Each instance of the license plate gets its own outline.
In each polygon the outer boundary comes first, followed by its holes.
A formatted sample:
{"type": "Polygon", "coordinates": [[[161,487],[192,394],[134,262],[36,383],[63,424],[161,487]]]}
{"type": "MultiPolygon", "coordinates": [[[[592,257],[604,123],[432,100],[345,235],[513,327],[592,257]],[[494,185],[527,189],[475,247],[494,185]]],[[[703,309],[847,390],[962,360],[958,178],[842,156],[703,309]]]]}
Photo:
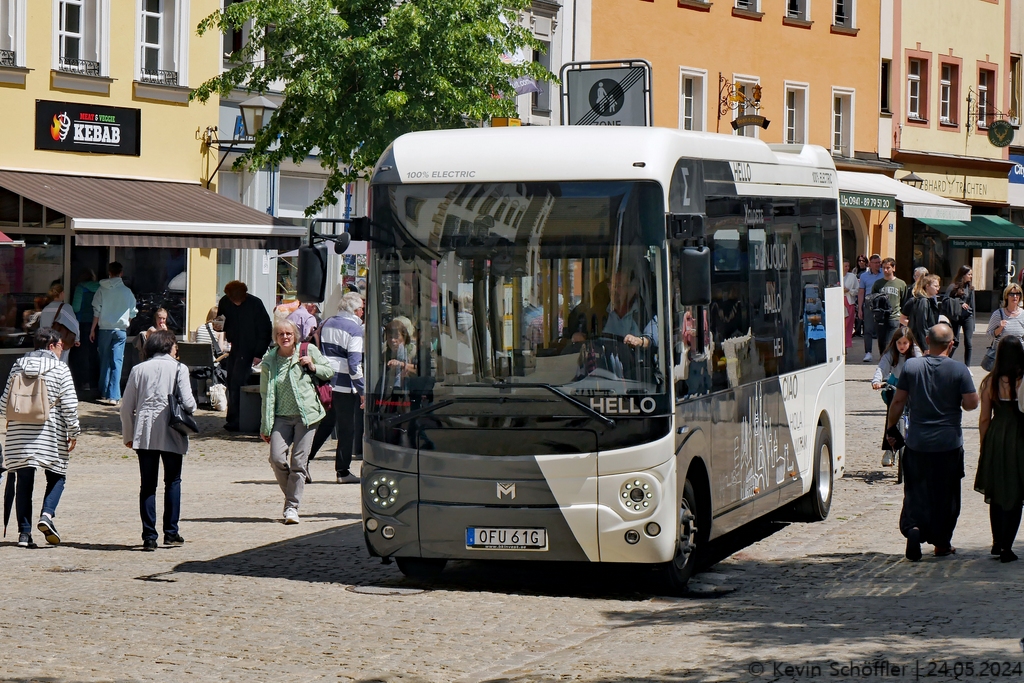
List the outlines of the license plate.
{"type": "Polygon", "coordinates": [[[548,550],[546,528],[507,528],[471,527],[466,529],[466,546],[470,549],[521,550],[544,551],[548,550]]]}

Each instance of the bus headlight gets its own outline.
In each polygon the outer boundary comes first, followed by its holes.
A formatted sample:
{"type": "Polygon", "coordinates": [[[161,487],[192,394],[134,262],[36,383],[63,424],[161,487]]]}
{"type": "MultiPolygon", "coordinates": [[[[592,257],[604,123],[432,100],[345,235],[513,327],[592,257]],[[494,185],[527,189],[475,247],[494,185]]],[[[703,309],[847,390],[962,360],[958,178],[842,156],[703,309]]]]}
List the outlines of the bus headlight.
{"type": "Polygon", "coordinates": [[[398,487],[398,483],[394,477],[387,476],[383,474],[379,474],[372,478],[365,492],[367,499],[377,506],[383,509],[394,507],[398,498],[400,492],[398,487]]]}
{"type": "Polygon", "coordinates": [[[626,509],[635,514],[651,509],[657,505],[657,497],[660,487],[654,479],[647,475],[635,475],[621,484],[619,498],[620,502],[626,509]]]}

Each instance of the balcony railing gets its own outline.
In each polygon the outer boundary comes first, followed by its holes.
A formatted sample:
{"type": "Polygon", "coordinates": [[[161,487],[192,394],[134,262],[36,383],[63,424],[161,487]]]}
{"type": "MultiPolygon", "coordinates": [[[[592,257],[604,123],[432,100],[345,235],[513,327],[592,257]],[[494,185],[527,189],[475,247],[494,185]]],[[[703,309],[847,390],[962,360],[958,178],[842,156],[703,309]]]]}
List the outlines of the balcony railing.
{"type": "Polygon", "coordinates": [[[58,70],[71,73],[75,73],[92,76],[100,76],[101,74],[99,62],[87,60],[61,57],[58,63],[58,70]]]}
{"type": "Polygon", "coordinates": [[[16,53],[12,50],[0,49],[0,66],[9,67],[16,67],[17,65],[16,53]]]}
{"type": "Polygon", "coordinates": [[[143,69],[141,73],[141,82],[161,85],[174,86],[178,85],[178,75],[176,71],[166,70],[155,70],[143,69]]]}

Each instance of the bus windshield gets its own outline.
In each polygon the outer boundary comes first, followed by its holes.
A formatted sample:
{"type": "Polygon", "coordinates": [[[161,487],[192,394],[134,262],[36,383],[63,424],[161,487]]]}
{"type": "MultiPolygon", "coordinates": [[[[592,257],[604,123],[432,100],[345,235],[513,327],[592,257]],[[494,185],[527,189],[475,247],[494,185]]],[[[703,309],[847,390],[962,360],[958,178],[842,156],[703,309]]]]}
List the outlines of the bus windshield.
{"type": "Polygon", "coordinates": [[[384,235],[371,249],[374,282],[367,308],[365,363],[369,412],[403,413],[448,400],[479,400],[527,392],[550,405],[561,403],[565,411],[587,414],[581,404],[603,406],[602,396],[635,396],[634,403],[614,404],[619,417],[638,412],[645,396],[643,415],[668,412],[666,360],[672,341],[667,339],[664,198],[658,183],[614,181],[396,185],[375,185],[372,190],[372,221],[384,235]]]}

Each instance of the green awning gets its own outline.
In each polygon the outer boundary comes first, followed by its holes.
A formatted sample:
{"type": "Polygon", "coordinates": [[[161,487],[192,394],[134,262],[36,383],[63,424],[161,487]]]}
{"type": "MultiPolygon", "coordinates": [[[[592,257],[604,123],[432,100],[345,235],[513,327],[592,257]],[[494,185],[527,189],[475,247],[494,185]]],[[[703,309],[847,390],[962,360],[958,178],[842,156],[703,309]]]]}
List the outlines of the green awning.
{"type": "Polygon", "coordinates": [[[956,248],[989,249],[1024,249],[1024,228],[998,216],[984,215],[973,215],[970,221],[961,221],[918,218],[920,222],[946,235],[948,239],[948,246],[956,248]]]}

